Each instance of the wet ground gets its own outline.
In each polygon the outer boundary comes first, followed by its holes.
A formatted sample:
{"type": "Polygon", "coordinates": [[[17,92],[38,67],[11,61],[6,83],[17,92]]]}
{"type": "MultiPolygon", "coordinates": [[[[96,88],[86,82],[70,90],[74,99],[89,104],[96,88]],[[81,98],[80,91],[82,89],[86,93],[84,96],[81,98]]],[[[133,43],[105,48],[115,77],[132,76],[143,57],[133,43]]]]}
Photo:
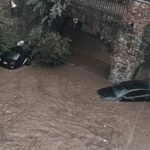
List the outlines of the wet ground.
{"type": "Polygon", "coordinates": [[[106,78],[109,72],[109,58],[106,49],[100,41],[95,38],[83,35],[85,36],[80,36],[79,41],[72,45],[73,52],[73,56],[72,60],[69,64],[57,67],[52,67],[35,63],[30,66],[25,66],[16,70],[9,70],[0,68],[0,146],[0,150],[150,150],[150,103],[146,102],[105,102],[100,99],[96,92],[100,88],[104,87],[110,84],[106,78]]]}

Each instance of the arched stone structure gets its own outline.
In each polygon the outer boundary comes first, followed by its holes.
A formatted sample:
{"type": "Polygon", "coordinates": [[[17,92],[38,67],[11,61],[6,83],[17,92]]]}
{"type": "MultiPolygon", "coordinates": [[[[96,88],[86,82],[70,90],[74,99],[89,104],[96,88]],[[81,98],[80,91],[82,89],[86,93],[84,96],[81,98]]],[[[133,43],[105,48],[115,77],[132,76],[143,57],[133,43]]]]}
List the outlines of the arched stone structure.
{"type": "MultiPolygon", "coordinates": [[[[123,18],[118,19],[119,22],[120,20],[120,27],[115,25],[115,26],[110,29],[107,28],[107,22],[102,19],[100,19],[100,12],[96,12],[96,9],[89,11],[94,14],[90,15],[86,14],[87,15],[82,15],[85,13],[80,14],[76,9],[73,11],[72,16],[76,16],[85,22],[91,22],[91,27],[90,29],[90,24],[85,24],[87,28],[87,32],[93,34],[101,33],[99,34],[103,36],[103,30],[105,35],[107,36],[103,38],[105,39],[109,50],[113,52],[111,68],[111,72],[109,78],[111,82],[118,82],[127,80],[132,79],[133,75],[134,75],[135,71],[138,67],[140,65],[145,61],[145,51],[143,47],[141,45],[145,27],[150,20],[150,5],[134,1],[130,1],[126,6],[125,12],[124,10],[123,18]],[[113,31],[116,29],[118,30],[113,34],[108,35],[109,31],[113,31]],[[92,17],[94,21],[87,21],[91,18],[87,16],[93,16],[92,17]],[[124,24],[124,26],[122,29],[122,24],[124,24]],[[101,26],[103,24],[106,26],[101,26]],[[106,28],[106,33],[105,31],[106,28]]],[[[83,10],[80,8],[79,6],[79,10],[83,10]]],[[[108,12],[104,12],[105,15],[108,12]]],[[[118,22],[117,25],[119,25],[118,22]]],[[[112,22],[114,21],[113,19],[112,22]]]]}
{"type": "Polygon", "coordinates": [[[134,74],[135,71],[139,65],[145,61],[144,53],[144,49],[141,49],[142,38],[144,33],[145,26],[147,25],[150,20],[150,5],[145,4],[137,2],[132,2],[127,5],[126,12],[124,15],[123,19],[124,23],[128,23],[133,24],[133,28],[132,31],[123,31],[125,30],[120,31],[118,42],[118,46],[115,47],[117,48],[115,51],[112,60],[111,73],[109,78],[113,83],[127,80],[130,80],[134,74]]]}

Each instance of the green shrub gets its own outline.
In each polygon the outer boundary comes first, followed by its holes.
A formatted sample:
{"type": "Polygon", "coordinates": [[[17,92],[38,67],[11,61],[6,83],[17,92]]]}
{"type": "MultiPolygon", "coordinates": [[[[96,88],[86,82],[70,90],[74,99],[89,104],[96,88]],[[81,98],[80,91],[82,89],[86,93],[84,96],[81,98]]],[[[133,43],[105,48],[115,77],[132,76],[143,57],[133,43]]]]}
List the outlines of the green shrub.
{"type": "Polygon", "coordinates": [[[41,32],[37,30],[32,30],[32,32],[31,30],[27,39],[26,46],[30,49],[35,50],[33,49],[38,49],[38,43],[40,42],[41,38],[41,32]]]}
{"type": "Polygon", "coordinates": [[[8,21],[2,17],[0,17],[0,55],[2,55],[6,50],[7,52],[12,45],[13,43],[13,41],[11,37],[11,32],[10,34],[11,30],[10,32],[10,26],[8,21]]]}
{"type": "Polygon", "coordinates": [[[59,65],[64,63],[67,62],[71,53],[69,49],[69,39],[67,38],[65,38],[61,36],[59,35],[61,34],[52,32],[50,33],[46,33],[42,39],[41,40],[39,44],[40,50],[41,56],[42,54],[43,61],[44,63],[48,63],[52,65],[59,65]]]}
{"type": "Polygon", "coordinates": [[[31,53],[32,51],[31,58],[35,56],[39,51],[39,43],[41,39],[41,32],[38,30],[34,30],[36,29],[32,30],[31,30],[28,36],[25,41],[25,45],[24,43],[23,47],[25,51],[29,51],[30,49],[31,53]]]}

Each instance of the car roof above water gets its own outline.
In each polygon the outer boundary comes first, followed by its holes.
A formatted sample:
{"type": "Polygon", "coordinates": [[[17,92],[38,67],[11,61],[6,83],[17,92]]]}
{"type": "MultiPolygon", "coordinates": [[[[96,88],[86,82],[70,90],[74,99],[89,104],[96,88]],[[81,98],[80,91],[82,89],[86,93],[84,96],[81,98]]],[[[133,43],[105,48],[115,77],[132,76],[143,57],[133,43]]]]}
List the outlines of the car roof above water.
{"type": "Polygon", "coordinates": [[[114,85],[114,87],[117,87],[118,86],[118,88],[127,89],[125,90],[139,89],[146,89],[150,90],[150,81],[140,80],[133,80],[129,81],[126,81],[121,83],[117,85],[114,85]]]}

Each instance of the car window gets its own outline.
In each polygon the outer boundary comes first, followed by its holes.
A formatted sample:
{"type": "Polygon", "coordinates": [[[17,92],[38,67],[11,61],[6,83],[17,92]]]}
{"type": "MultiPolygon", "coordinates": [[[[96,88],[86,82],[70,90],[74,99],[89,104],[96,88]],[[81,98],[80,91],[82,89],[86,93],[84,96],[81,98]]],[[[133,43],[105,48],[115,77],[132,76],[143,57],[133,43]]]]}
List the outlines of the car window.
{"type": "Polygon", "coordinates": [[[115,86],[114,84],[112,88],[113,90],[113,91],[117,97],[120,97],[126,94],[127,92],[127,90],[123,88],[124,87],[120,84],[115,84],[115,86]]]}
{"type": "Polygon", "coordinates": [[[138,89],[147,89],[149,86],[149,82],[141,80],[133,80],[131,81],[126,81],[121,83],[116,86],[116,88],[118,88],[122,87],[127,90],[138,89]]]}
{"type": "Polygon", "coordinates": [[[10,52],[12,53],[8,53],[6,57],[11,59],[14,60],[19,60],[17,59],[21,56],[20,55],[19,53],[10,52]]]}
{"type": "Polygon", "coordinates": [[[136,90],[138,91],[133,91],[125,95],[127,97],[141,96],[147,94],[147,91],[145,90],[136,90]]]}

